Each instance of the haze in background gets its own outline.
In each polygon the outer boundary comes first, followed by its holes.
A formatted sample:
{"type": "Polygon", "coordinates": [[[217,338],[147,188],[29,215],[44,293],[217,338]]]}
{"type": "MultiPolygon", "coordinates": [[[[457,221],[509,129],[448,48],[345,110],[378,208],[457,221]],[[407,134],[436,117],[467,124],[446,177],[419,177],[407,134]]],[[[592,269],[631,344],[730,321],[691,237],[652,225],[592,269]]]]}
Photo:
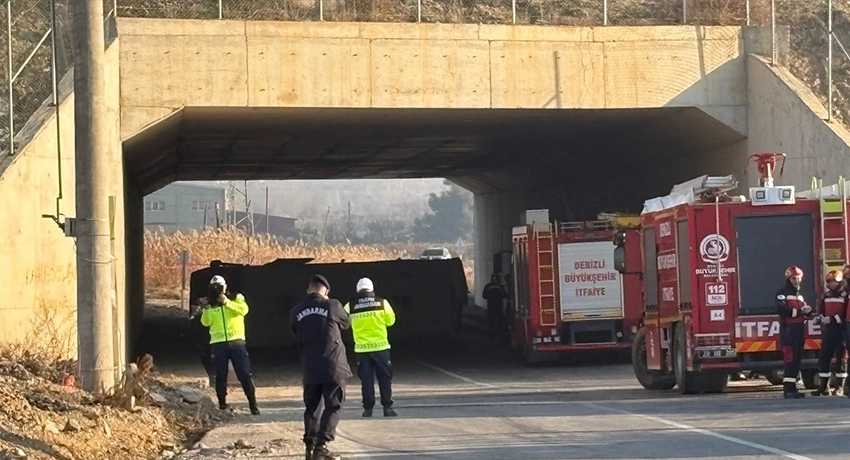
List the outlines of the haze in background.
{"type": "MultiPolygon", "coordinates": [[[[363,180],[248,181],[248,200],[252,212],[265,213],[266,187],[269,195],[269,214],[297,218],[296,225],[301,235],[321,234],[324,227],[324,240],[329,243],[391,243],[417,241],[442,242],[455,242],[459,237],[471,242],[472,224],[472,193],[442,179],[361,179],[363,180]]],[[[244,181],[232,182],[236,189],[234,196],[234,209],[245,210],[244,181]]],[[[231,182],[200,182],[229,188],[231,182]]]]}

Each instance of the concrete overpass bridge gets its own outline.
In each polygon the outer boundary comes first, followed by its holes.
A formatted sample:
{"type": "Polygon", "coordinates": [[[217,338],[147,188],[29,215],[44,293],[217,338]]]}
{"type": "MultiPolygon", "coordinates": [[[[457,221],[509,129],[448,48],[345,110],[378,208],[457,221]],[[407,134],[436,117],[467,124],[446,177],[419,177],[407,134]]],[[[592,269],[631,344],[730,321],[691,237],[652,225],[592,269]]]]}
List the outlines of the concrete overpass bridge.
{"type": "MultiPolygon", "coordinates": [[[[523,209],[547,207],[556,219],[588,218],[605,209],[639,209],[643,199],[667,192],[672,184],[703,174],[741,174],[748,153],[781,149],[790,155],[782,182],[807,187],[812,174],[830,180],[850,166],[847,131],[822,121],[826,112],[811,94],[781,66],[769,66],[770,30],[734,27],[573,27],[352,23],[299,23],[118,19],[118,38],[108,48],[108,106],[112,116],[110,193],[117,198],[115,228],[116,311],[126,337],[137,337],[143,303],[143,196],[177,180],[396,178],[446,177],[474,192],[477,267],[476,280],[487,279],[490,255],[509,246],[509,233],[523,209]]],[[[42,215],[55,209],[57,118],[44,109],[20,135],[17,155],[0,161],[1,238],[10,243],[0,247],[0,276],[12,290],[0,328],[0,341],[23,340],[48,311],[75,308],[75,255],[72,241],[42,215]]],[[[68,75],[60,109],[64,190],[74,190],[73,96],[68,75]]],[[[73,217],[74,196],[67,191],[61,207],[73,217]]],[[[779,46],[780,65],[788,47],[779,46]]]]}

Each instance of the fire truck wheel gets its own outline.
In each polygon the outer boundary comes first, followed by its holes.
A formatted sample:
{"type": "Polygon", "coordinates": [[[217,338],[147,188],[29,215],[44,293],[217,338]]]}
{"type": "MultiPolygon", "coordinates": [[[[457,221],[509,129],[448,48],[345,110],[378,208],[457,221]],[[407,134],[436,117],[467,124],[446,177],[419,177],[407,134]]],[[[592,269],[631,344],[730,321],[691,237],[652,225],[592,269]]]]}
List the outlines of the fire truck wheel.
{"type": "Polygon", "coordinates": [[[558,358],[557,353],[537,351],[528,346],[522,348],[522,355],[523,363],[527,366],[533,366],[556,361],[558,358]]]}
{"type": "Polygon", "coordinates": [[[685,328],[679,323],[674,332],[674,365],[676,380],[676,384],[681,394],[714,393],[719,393],[724,391],[728,384],[729,375],[727,373],[709,372],[691,372],[687,371],[687,367],[685,349],[685,328]]]}
{"type": "Polygon", "coordinates": [[[641,328],[637,333],[633,342],[632,353],[632,362],[635,375],[640,384],[646,389],[653,390],[667,390],[671,389],[675,386],[676,382],[672,376],[666,376],[658,371],[652,371],[647,369],[646,354],[645,329],[641,328]]]}
{"type": "Polygon", "coordinates": [[[782,385],[784,376],[784,371],[780,369],[778,370],[773,370],[764,375],[767,381],[773,385],[782,385]]]}
{"type": "Polygon", "coordinates": [[[819,377],[815,369],[805,369],[800,371],[801,379],[805,388],[810,390],[818,388],[820,381],[819,377]]]}

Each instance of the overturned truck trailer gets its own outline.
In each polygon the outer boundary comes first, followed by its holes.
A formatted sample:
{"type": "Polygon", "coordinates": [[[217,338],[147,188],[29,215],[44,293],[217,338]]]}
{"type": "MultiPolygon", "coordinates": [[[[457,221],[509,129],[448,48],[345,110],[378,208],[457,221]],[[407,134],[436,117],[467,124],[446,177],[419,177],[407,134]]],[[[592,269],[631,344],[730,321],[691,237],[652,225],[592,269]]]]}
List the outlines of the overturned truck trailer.
{"type": "Polygon", "coordinates": [[[375,284],[377,293],[390,301],[397,315],[397,322],[390,332],[390,340],[414,340],[458,334],[463,309],[468,300],[468,287],[460,259],[440,260],[402,260],[356,263],[311,264],[311,259],[279,259],[264,265],[256,266],[224,263],[214,260],[209,267],[191,273],[190,300],[193,304],[206,295],[207,286],[212,276],[221,275],[227,280],[229,291],[242,293],[251,307],[246,320],[246,331],[249,346],[277,348],[294,346],[294,338],[289,329],[288,318],[290,309],[305,296],[308,281],[313,274],[320,273],[328,279],[332,287],[331,296],[344,303],[355,294],[356,282],[363,277],[369,277],[375,284]]]}

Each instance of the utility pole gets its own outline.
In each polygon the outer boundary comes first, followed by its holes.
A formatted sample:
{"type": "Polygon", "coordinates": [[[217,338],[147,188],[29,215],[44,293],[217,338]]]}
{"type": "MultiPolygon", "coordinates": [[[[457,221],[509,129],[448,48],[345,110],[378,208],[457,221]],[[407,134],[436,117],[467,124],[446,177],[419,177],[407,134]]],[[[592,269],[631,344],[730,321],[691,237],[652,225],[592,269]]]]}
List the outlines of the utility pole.
{"type": "Polygon", "coordinates": [[[114,261],[110,249],[109,203],[107,184],[110,177],[107,109],[105,103],[105,52],[103,10],[103,1],[70,1],[73,11],[73,44],[75,59],[74,85],[75,101],[75,142],[77,245],[77,313],[79,372],[83,388],[90,391],[108,391],[114,388],[114,365],[112,303],[113,290],[111,272],[114,261]]]}

